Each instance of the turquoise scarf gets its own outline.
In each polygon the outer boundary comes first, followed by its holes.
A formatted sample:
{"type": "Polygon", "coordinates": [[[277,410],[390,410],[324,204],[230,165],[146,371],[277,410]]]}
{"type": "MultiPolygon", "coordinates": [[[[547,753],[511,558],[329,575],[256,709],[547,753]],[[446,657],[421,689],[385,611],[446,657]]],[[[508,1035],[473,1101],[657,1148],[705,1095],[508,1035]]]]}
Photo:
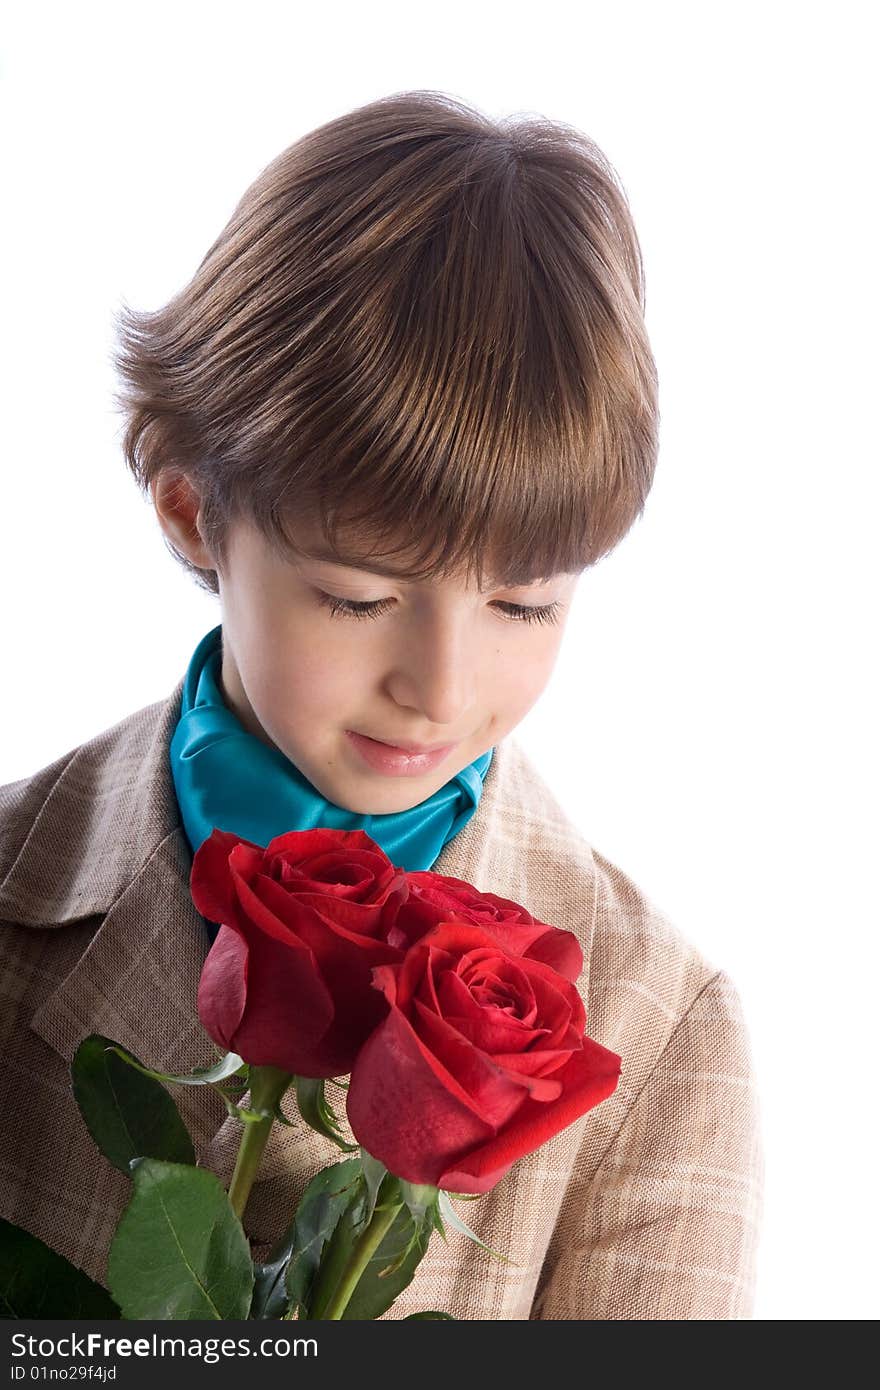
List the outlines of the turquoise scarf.
{"type": "MultiPolygon", "coordinates": [[[[248,732],[221,695],[222,623],[206,634],[196,646],[185,675],[180,717],[170,743],[171,770],[183,824],[193,854],[216,826],[265,847],[271,839],[288,831],[322,827],[364,830],[396,865],[411,870],[429,870],[444,847],[475,813],[494,750],[489,749],[421,803],[399,812],[372,814],[353,812],[326,799],[285,754],[248,732]]],[[[216,924],[208,924],[211,940],[216,936],[216,924]]]]}

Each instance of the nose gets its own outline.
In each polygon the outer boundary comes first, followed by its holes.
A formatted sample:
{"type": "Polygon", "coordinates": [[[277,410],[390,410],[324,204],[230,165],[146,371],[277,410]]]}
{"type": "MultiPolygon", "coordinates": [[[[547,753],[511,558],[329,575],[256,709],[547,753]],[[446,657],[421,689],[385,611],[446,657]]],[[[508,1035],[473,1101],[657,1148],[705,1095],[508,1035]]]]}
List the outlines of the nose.
{"type": "Polygon", "coordinates": [[[403,648],[395,654],[386,684],[390,694],[398,705],[412,709],[441,737],[445,728],[457,736],[471,731],[465,727],[469,712],[474,708],[477,696],[479,664],[478,640],[475,626],[459,615],[436,613],[424,617],[413,631],[406,633],[403,648]]]}

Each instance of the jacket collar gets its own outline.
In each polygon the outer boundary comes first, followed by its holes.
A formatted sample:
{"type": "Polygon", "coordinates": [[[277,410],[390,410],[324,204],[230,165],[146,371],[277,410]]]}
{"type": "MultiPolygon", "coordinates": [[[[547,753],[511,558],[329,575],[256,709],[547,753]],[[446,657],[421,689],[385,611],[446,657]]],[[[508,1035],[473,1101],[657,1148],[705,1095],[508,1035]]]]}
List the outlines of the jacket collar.
{"type": "Polygon", "coordinates": [[[55,927],[86,917],[107,913],[141,872],[161,843],[181,825],[169,760],[169,743],[179,718],[184,682],[182,678],[169,697],[142,709],[75,749],[40,805],[21,805],[19,812],[30,832],[0,887],[0,919],[27,926],[55,927]]]}
{"type": "MultiPolygon", "coordinates": [[[[33,1015],[31,1027],[69,1061],[82,1037],[94,1032],[110,1036],[155,1068],[179,1073],[209,1061],[210,1045],[199,1021],[196,1004],[199,975],[210,944],[205,925],[188,892],[192,854],[182,826],[170,769],[169,744],[179,717],[183,679],[168,698],[146,707],[76,749],[41,804],[33,808],[31,829],[0,890],[0,919],[28,927],[56,927],[95,915],[103,918],[74,966],[33,1015]]],[[[567,818],[516,742],[509,737],[496,745],[476,813],[440,853],[433,870],[522,904],[544,921],[580,931],[586,969],[579,982],[586,998],[589,951],[595,914],[595,872],[591,849],[567,818]]]]}

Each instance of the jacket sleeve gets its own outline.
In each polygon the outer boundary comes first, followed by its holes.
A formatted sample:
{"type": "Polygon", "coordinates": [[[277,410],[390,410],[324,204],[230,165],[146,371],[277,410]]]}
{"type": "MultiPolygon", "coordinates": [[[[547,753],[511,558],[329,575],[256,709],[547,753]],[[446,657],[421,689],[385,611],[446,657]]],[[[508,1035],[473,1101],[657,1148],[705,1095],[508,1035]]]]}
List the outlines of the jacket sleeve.
{"type": "Polygon", "coordinates": [[[705,984],[677,1025],[599,1164],[582,1177],[576,1170],[563,1200],[551,1249],[557,1252],[553,1268],[543,1270],[530,1318],[605,1320],[747,1319],[753,1317],[757,1254],[763,1210],[764,1164],[760,1108],[750,1043],[738,994],[730,978],[721,970],[705,984]]]}

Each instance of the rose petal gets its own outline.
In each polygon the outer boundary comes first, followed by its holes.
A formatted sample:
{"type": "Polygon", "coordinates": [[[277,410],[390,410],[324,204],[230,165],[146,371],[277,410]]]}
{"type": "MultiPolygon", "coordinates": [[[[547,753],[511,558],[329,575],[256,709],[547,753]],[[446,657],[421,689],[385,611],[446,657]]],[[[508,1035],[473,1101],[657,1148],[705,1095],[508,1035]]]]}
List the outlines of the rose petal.
{"type": "Polygon", "coordinates": [[[201,1023],[211,1038],[227,1051],[233,1050],[232,1039],[239,1024],[245,1007],[248,973],[248,946],[240,933],[226,925],[221,925],[202,967],[197,994],[197,1010],[201,1023]]]}
{"type": "Polygon", "coordinates": [[[457,1154],[470,1152],[493,1134],[491,1127],[478,1117],[455,1081],[427,1051],[400,1010],[394,1007],[363,1045],[353,1065],[346,1100],[347,1115],[357,1141],[393,1173],[409,1182],[436,1184],[436,1178],[457,1154]]]}
{"type": "Polygon", "coordinates": [[[573,1054],[569,1063],[558,1075],[562,1089],[558,1099],[548,1104],[529,1099],[524,1102],[513,1122],[484,1144],[471,1150],[466,1157],[449,1164],[434,1185],[454,1192],[481,1193],[490,1190],[518,1158],[532,1152],[610,1095],[617,1087],[621,1066],[621,1057],[586,1037],[582,1051],[573,1054]]]}
{"type": "Polygon", "coordinates": [[[573,1048],[546,1049],[544,1044],[546,1040],[543,1036],[530,1051],[494,1052],[491,1059],[498,1065],[523,1076],[540,1077],[554,1076],[571,1059],[573,1048]]]}
{"type": "Polygon", "coordinates": [[[482,926],[513,953],[542,961],[556,970],[573,984],[583,970],[583,952],[574,933],[547,924],[533,917],[522,905],[489,892],[480,892],[473,885],[452,876],[437,875],[432,871],[414,871],[409,874],[411,894],[416,903],[421,903],[426,917],[433,911],[437,918],[466,920],[482,926]]]}
{"type": "Polygon", "coordinates": [[[537,1017],[537,1007],[530,975],[511,957],[499,956],[495,950],[470,952],[462,960],[456,972],[457,976],[465,986],[473,1002],[480,1008],[494,1007],[511,1010],[516,1017],[527,1023],[534,1023],[537,1017]]]}
{"type": "Polygon", "coordinates": [[[513,1079],[511,1073],[495,1065],[492,1059],[471,1044],[446,1023],[416,1000],[411,1024],[416,1034],[429,1052],[455,1079],[476,1112],[488,1125],[496,1128],[508,1121],[522,1104],[526,1094],[524,1081],[519,1078],[513,1079]]]}
{"type": "Polygon", "coordinates": [[[233,886],[238,900],[239,917],[249,939],[260,933],[273,939],[281,945],[294,944],[297,940],[297,935],[293,927],[281,919],[259,899],[249,882],[233,869],[233,886]]]}
{"type": "Polygon", "coordinates": [[[535,939],[524,954],[530,959],[546,964],[573,984],[577,981],[584,968],[583,951],[576,935],[566,930],[548,926],[545,931],[535,939]]]}
{"type": "Polygon", "coordinates": [[[315,1044],[325,1037],[334,1019],[334,1001],[318,970],[312,952],[292,937],[280,948],[271,937],[254,930],[248,937],[248,964],[247,997],[242,1018],[234,1034],[233,1047],[245,1060],[255,1065],[273,1065],[307,1076],[303,1060],[313,1058],[315,1044]]]}
{"type": "Polygon", "coordinates": [[[361,853],[370,853],[380,864],[391,865],[390,861],[379,845],[361,829],[348,830],[325,827],[313,827],[305,830],[285,832],[269,841],[265,852],[272,854],[283,854],[295,863],[301,863],[316,855],[335,850],[344,859],[349,859],[361,853]]]}
{"type": "MultiPolygon", "coordinates": [[[[232,925],[237,915],[237,905],[228,864],[229,858],[235,846],[242,842],[239,836],[215,828],[210,835],[195,852],[190,877],[190,892],[197,910],[211,922],[232,925]]],[[[258,846],[251,847],[259,850],[258,846]]]]}
{"type": "Polygon", "coordinates": [[[290,893],[275,880],[261,874],[255,877],[251,885],[253,892],[275,918],[301,936],[304,929],[334,934],[345,938],[359,949],[378,943],[382,922],[381,905],[362,905],[311,893],[290,893]]]}
{"type": "Polygon", "coordinates": [[[481,1007],[473,997],[460,977],[447,970],[442,978],[439,992],[443,1006],[440,1014],[473,1044],[490,1053],[524,1050],[546,1035],[548,1030],[532,1026],[523,1019],[497,1008],[481,1007]],[[453,1012],[460,1006],[462,1013],[453,1012]]]}
{"type": "Polygon", "coordinates": [[[356,901],[362,896],[369,893],[375,883],[375,875],[360,865],[340,863],[338,856],[334,855],[326,867],[326,881],[322,881],[322,876],[318,866],[310,865],[310,872],[306,873],[300,866],[291,865],[288,861],[279,858],[267,859],[265,868],[268,875],[289,889],[318,893],[329,898],[339,897],[356,901]]]}
{"type": "MultiPolygon", "coordinates": [[[[449,1014],[444,1016],[446,1022],[467,1041],[493,1057],[522,1053],[528,1056],[534,1055],[529,1049],[540,1048],[542,1053],[548,1030],[531,1027],[497,1010],[485,1010],[486,1016],[477,1019],[461,1017],[449,1014]]],[[[535,1069],[528,1074],[543,1074],[535,1069]]],[[[571,1049],[565,1049],[565,1056],[569,1055],[571,1049]]]]}

